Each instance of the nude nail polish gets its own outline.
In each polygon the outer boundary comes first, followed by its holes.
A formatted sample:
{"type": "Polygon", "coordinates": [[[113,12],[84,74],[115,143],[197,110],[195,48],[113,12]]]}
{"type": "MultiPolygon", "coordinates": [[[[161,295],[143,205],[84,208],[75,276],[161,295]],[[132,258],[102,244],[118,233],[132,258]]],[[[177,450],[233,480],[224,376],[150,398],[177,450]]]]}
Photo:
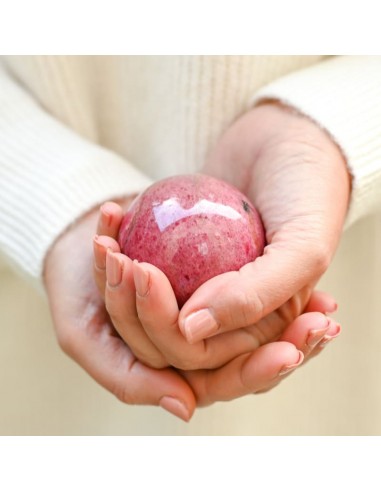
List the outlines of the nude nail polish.
{"type": "Polygon", "coordinates": [[[335,302],[332,306],[332,308],[328,311],[326,311],[326,315],[334,314],[337,310],[338,308],[338,304],[335,302]]]}
{"type": "Polygon", "coordinates": [[[187,422],[189,421],[190,417],[189,411],[184,403],[177,399],[173,397],[167,396],[163,396],[160,401],[158,405],[167,411],[187,422]]]}
{"type": "Polygon", "coordinates": [[[133,260],[133,273],[136,291],[140,297],[145,297],[148,295],[149,291],[150,274],[144,267],[139,264],[137,260],[133,260]]]}
{"type": "Polygon", "coordinates": [[[336,324],[334,331],[330,332],[331,333],[325,335],[320,342],[318,346],[320,348],[324,348],[327,344],[340,335],[341,331],[341,326],[340,324],[336,324]]]}
{"type": "Polygon", "coordinates": [[[297,361],[293,364],[284,366],[280,371],[278,374],[278,376],[283,376],[291,372],[292,371],[302,363],[304,359],[304,355],[303,352],[299,351],[299,357],[297,361]]]}
{"type": "Polygon", "coordinates": [[[104,204],[100,207],[101,213],[101,219],[104,227],[110,227],[112,220],[112,215],[108,212],[105,209],[107,205],[108,204],[104,204]]]}
{"type": "Polygon", "coordinates": [[[328,327],[324,328],[311,330],[307,338],[306,345],[311,348],[312,348],[317,345],[318,342],[323,338],[327,331],[328,327]]]}
{"type": "Polygon", "coordinates": [[[219,326],[214,318],[208,309],[203,309],[191,314],[185,318],[183,325],[183,333],[189,343],[194,343],[213,335],[218,332],[219,326]]]}
{"type": "Polygon", "coordinates": [[[106,256],[104,251],[104,247],[98,241],[98,235],[95,235],[93,239],[94,260],[95,262],[96,267],[100,270],[105,270],[106,266],[106,256]]]}
{"type": "Polygon", "coordinates": [[[110,287],[117,287],[121,283],[123,275],[123,266],[116,254],[112,253],[111,249],[108,249],[106,259],[106,272],[107,282],[110,287]]]}

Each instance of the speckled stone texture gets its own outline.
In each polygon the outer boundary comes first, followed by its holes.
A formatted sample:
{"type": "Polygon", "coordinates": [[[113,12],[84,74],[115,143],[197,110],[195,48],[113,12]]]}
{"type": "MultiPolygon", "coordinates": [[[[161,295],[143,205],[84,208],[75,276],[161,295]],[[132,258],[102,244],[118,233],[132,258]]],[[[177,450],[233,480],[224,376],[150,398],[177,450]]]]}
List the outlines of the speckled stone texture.
{"type": "Polygon", "coordinates": [[[263,253],[265,238],[263,226],[258,213],[250,201],[238,190],[225,182],[205,175],[197,174],[170,177],[152,185],[132,203],[121,224],[118,239],[122,252],[132,259],[153,264],[166,274],[174,290],[180,308],[196,289],[210,278],[225,272],[237,270],[263,253]]]}

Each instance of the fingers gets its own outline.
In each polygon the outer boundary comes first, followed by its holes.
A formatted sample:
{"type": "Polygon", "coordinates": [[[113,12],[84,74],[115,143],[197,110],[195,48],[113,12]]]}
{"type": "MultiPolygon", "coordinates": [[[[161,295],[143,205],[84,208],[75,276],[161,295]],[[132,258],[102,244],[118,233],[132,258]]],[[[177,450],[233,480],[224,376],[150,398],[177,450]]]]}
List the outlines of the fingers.
{"type": "Polygon", "coordinates": [[[155,368],[160,368],[168,366],[168,363],[161,353],[151,341],[145,332],[139,320],[136,308],[136,297],[132,266],[132,260],[126,256],[120,253],[114,254],[109,249],[107,253],[106,264],[107,280],[105,292],[105,305],[114,326],[118,333],[131,349],[134,354],[142,361],[155,368]]]}
{"type": "MultiPolygon", "coordinates": [[[[211,369],[221,366],[241,354],[250,352],[264,344],[276,340],[285,328],[285,321],[282,316],[272,313],[254,326],[217,336],[190,346],[180,332],[178,326],[178,307],[173,290],[166,276],[158,269],[151,264],[134,262],[132,264],[133,281],[131,277],[131,262],[124,268],[130,272],[129,285],[120,284],[118,288],[108,289],[108,299],[107,306],[118,332],[139,358],[153,367],[164,367],[165,361],[174,367],[186,370],[201,369],[211,369]],[[134,290],[133,279],[136,290],[136,299],[133,295],[134,290]],[[133,308],[136,300],[136,312],[133,308]],[[112,308],[109,300],[113,302],[112,308]],[[162,360],[158,354],[162,354],[162,360]]],[[[331,297],[315,294],[315,306],[320,302],[320,306],[324,311],[333,302],[331,297]]],[[[123,261],[123,255],[109,255],[123,261]]]]}
{"type": "Polygon", "coordinates": [[[198,347],[191,347],[186,341],[179,331],[177,322],[178,318],[178,307],[174,292],[167,277],[159,269],[152,265],[147,263],[140,263],[133,261],[133,272],[136,290],[136,308],[139,319],[148,337],[164,356],[167,361],[173,366],[187,368],[182,366],[185,362],[190,352],[197,353],[198,347]]]}
{"type": "Polygon", "coordinates": [[[94,278],[100,294],[104,298],[105,289],[106,283],[106,258],[107,250],[109,249],[114,252],[119,253],[120,249],[118,244],[116,240],[108,236],[101,236],[95,235],[93,242],[93,254],[94,258],[93,265],[93,270],[94,278]]]}
{"type": "Polygon", "coordinates": [[[336,328],[336,322],[329,323],[328,328],[324,327],[327,318],[318,313],[309,313],[319,316],[299,318],[298,324],[291,326],[288,332],[280,341],[266,344],[260,347],[250,354],[241,355],[221,368],[213,370],[191,371],[182,373],[192,387],[197,399],[197,404],[201,406],[208,405],[216,401],[222,401],[231,400],[252,393],[262,393],[273,388],[289,375],[305,361],[321,352],[326,339],[330,340],[338,335],[341,330],[336,328]],[[306,325],[307,321],[316,323],[316,328],[312,335],[316,337],[313,343],[306,325]],[[323,329],[325,334],[316,336],[318,330],[323,329]],[[307,347],[307,342],[312,344],[307,347]],[[287,341],[292,339],[294,343],[287,341]]]}
{"type": "Polygon", "coordinates": [[[113,202],[105,202],[100,208],[100,214],[97,227],[97,234],[111,237],[116,239],[123,216],[123,211],[120,205],[113,202]]]}
{"type": "Polygon", "coordinates": [[[279,341],[265,344],[250,354],[241,355],[221,368],[209,371],[191,371],[182,373],[194,390],[199,405],[207,405],[215,401],[230,400],[251,393],[260,393],[270,390],[278,384],[295,369],[304,362],[319,354],[326,345],[340,334],[341,328],[334,320],[319,312],[303,313],[294,321],[288,327],[283,333],[279,341]]]}
{"type": "Polygon", "coordinates": [[[329,314],[332,314],[337,311],[338,305],[335,299],[329,294],[325,292],[319,291],[313,291],[309,300],[305,308],[305,312],[317,312],[329,314]]]}
{"type": "Polygon", "coordinates": [[[228,401],[249,394],[263,391],[279,383],[286,374],[288,374],[303,362],[303,353],[297,350],[295,346],[287,342],[272,342],[262,346],[250,354],[241,355],[221,368],[213,370],[191,371],[182,374],[192,387],[197,399],[197,404],[201,406],[208,405],[216,401],[228,401]]]}
{"type": "Polygon", "coordinates": [[[138,263],[134,260],[133,269],[136,291],[136,307],[139,319],[146,334],[163,355],[170,365],[183,370],[204,369],[211,369],[221,366],[241,354],[250,352],[261,345],[277,338],[284,327],[285,323],[280,317],[273,316],[273,321],[264,327],[264,322],[260,327],[254,326],[249,329],[234,331],[193,344],[189,344],[182,335],[178,327],[178,307],[174,292],[167,277],[156,267],[147,263],[138,263]],[[273,337],[274,331],[277,336],[273,337]]]}
{"type": "Polygon", "coordinates": [[[140,263],[133,261],[133,269],[136,291],[136,307],[139,319],[148,337],[163,355],[170,365],[183,369],[194,369],[212,367],[231,359],[236,355],[230,346],[223,346],[221,351],[213,357],[209,352],[204,341],[191,346],[184,338],[178,328],[178,306],[175,295],[168,279],[159,269],[149,263],[140,263]]]}
{"type": "Polygon", "coordinates": [[[99,217],[97,227],[97,233],[93,240],[93,249],[94,257],[93,268],[94,278],[100,294],[103,298],[106,281],[106,253],[108,248],[115,252],[120,252],[119,246],[116,240],[121,222],[123,217],[123,211],[120,205],[113,202],[105,202],[100,208],[99,217]]]}
{"type": "Polygon", "coordinates": [[[304,353],[305,358],[305,362],[320,354],[322,350],[327,344],[340,335],[341,331],[341,326],[335,320],[317,312],[303,314],[290,324],[283,333],[280,339],[282,341],[286,341],[293,344],[304,353]]]}
{"type": "MultiPolygon", "coordinates": [[[[196,403],[192,390],[182,377],[172,369],[166,369],[158,370],[147,367],[136,359],[121,339],[112,334],[112,330],[102,330],[102,336],[93,333],[91,329],[84,331],[77,330],[72,336],[66,335],[60,338],[67,340],[62,348],[75,360],[100,384],[116,396],[121,401],[128,404],[158,405],[185,421],[190,419],[194,411],[196,403]]],[[[67,331],[67,326],[61,327],[61,331],[67,331]]]]}
{"type": "Polygon", "coordinates": [[[313,349],[323,338],[327,333],[333,320],[321,313],[315,312],[311,312],[309,313],[304,313],[297,318],[285,329],[280,338],[281,341],[286,341],[293,344],[307,356],[313,349]]]}
{"type": "Polygon", "coordinates": [[[253,324],[279,307],[314,278],[319,276],[324,270],[326,265],[323,254],[314,256],[307,250],[303,242],[298,246],[281,238],[265,248],[265,254],[241,268],[239,272],[229,272],[218,276],[208,281],[200,287],[186,303],[180,312],[179,325],[182,332],[187,339],[196,341],[213,335],[253,324]]]}
{"type": "Polygon", "coordinates": [[[333,322],[330,323],[330,326],[327,332],[321,340],[315,346],[308,356],[308,360],[320,354],[324,348],[326,348],[329,343],[340,335],[342,330],[341,325],[337,323],[332,320],[333,322]]]}

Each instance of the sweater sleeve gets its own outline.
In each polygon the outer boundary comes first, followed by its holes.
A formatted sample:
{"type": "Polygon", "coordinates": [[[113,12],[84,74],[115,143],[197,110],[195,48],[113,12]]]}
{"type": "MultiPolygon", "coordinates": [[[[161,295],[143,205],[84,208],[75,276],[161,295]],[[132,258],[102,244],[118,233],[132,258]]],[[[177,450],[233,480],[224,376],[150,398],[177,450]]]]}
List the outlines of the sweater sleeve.
{"type": "Polygon", "coordinates": [[[251,102],[251,105],[267,99],[275,99],[296,109],[312,119],[329,133],[341,149],[346,159],[349,170],[352,176],[352,190],[351,201],[345,224],[346,228],[362,217],[381,209],[381,56],[341,56],[329,58],[309,68],[292,73],[273,82],[260,89],[251,102]]]}
{"type": "Polygon", "coordinates": [[[152,182],[128,162],[114,153],[84,139],[45,112],[34,99],[15,82],[0,65],[0,252],[19,272],[24,274],[41,290],[41,278],[44,260],[48,250],[58,236],[79,217],[97,205],[108,199],[126,196],[137,193],[149,186],[152,182]]]}

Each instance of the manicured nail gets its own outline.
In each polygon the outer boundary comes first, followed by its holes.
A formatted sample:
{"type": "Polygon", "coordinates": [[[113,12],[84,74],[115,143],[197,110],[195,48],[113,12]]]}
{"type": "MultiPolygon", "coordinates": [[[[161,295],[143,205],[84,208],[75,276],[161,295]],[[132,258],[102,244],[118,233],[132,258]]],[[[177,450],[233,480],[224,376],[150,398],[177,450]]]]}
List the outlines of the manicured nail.
{"type": "Polygon", "coordinates": [[[113,287],[117,287],[121,283],[123,275],[123,264],[119,259],[117,255],[112,252],[111,249],[108,249],[106,259],[106,275],[109,286],[113,287]]]}
{"type": "Polygon", "coordinates": [[[178,417],[187,422],[189,421],[190,417],[189,411],[184,403],[177,399],[169,396],[165,396],[160,399],[159,406],[178,417]]]}
{"type": "Polygon", "coordinates": [[[140,297],[145,297],[148,295],[149,291],[150,274],[143,266],[139,264],[137,260],[133,260],[133,274],[134,278],[135,286],[137,293],[140,297]]]}
{"type": "Polygon", "coordinates": [[[106,266],[106,257],[103,245],[101,245],[98,241],[99,236],[95,235],[93,239],[94,260],[95,262],[96,267],[101,270],[105,270],[106,266]]]}
{"type": "Polygon", "coordinates": [[[108,212],[107,211],[107,204],[103,204],[100,208],[101,213],[101,217],[102,225],[106,227],[108,227],[111,225],[112,219],[112,215],[108,212]]]}
{"type": "Polygon", "coordinates": [[[326,315],[328,315],[332,314],[336,312],[338,308],[338,304],[335,302],[330,309],[330,310],[325,312],[326,315]]]}
{"type": "Polygon", "coordinates": [[[302,363],[304,359],[304,355],[303,352],[299,351],[299,359],[294,364],[288,365],[283,367],[278,374],[278,376],[282,376],[287,374],[294,370],[297,367],[302,363]]]}
{"type": "Polygon", "coordinates": [[[184,320],[183,327],[183,333],[190,344],[195,343],[203,339],[215,334],[218,330],[219,326],[216,321],[213,317],[208,309],[203,309],[191,314],[184,320]]]}
{"type": "Polygon", "coordinates": [[[317,345],[317,344],[323,337],[326,333],[328,329],[328,325],[327,327],[320,329],[318,329],[310,330],[306,343],[308,347],[312,348],[317,345]]]}
{"type": "Polygon", "coordinates": [[[341,325],[336,323],[336,324],[333,328],[333,329],[330,328],[327,334],[323,337],[318,346],[319,348],[323,348],[331,341],[339,336],[341,332],[341,325]]]}

